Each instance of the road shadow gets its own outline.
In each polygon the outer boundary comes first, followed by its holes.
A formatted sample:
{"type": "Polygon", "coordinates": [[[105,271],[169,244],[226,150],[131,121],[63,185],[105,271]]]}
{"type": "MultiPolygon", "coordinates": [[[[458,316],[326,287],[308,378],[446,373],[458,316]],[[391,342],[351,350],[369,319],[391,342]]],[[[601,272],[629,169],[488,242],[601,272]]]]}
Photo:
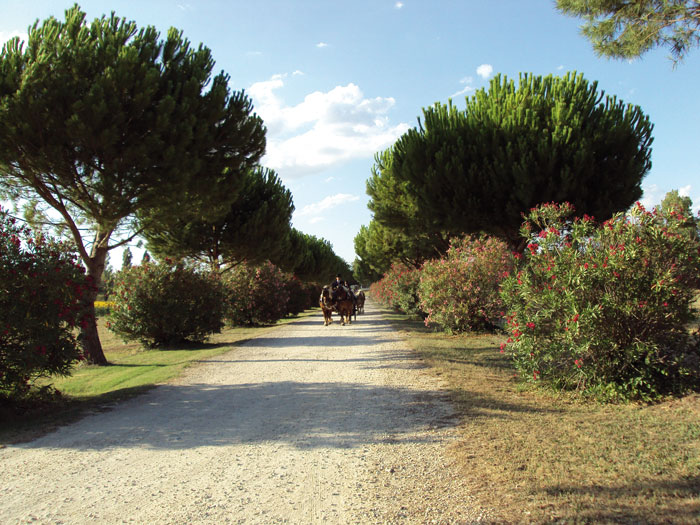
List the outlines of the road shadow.
{"type": "Polygon", "coordinates": [[[434,439],[429,432],[416,435],[416,431],[452,426],[458,423],[443,391],[427,391],[401,387],[395,388],[353,383],[307,383],[292,381],[231,385],[194,384],[190,385],[164,385],[122,405],[112,411],[95,414],[32,442],[20,445],[24,448],[65,448],[83,450],[105,450],[113,447],[167,449],[187,449],[206,446],[222,446],[276,442],[300,448],[351,448],[376,443],[429,442],[434,439]]]}

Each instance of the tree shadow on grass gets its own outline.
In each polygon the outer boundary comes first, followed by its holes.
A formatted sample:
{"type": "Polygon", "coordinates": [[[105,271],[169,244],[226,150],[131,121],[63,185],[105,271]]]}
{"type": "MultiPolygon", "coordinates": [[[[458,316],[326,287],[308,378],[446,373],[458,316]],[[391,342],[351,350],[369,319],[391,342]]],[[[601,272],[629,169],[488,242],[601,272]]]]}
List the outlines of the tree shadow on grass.
{"type": "Polygon", "coordinates": [[[445,360],[450,363],[467,365],[479,368],[493,369],[511,372],[515,370],[511,361],[506,355],[498,353],[492,345],[472,348],[463,348],[457,347],[453,349],[456,354],[454,357],[449,357],[445,360]]]}
{"type": "Polygon", "coordinates": [[[613,486],[561,484],[548,487],[542,490],[550,497],[563,495],[575,497],[580,506],[576,513],[577,522],[586,523],[626,523],[630,524],[647,523],[700,523],[700,474],[682,479],[665,479],[661,478],[656,481],[633,481],[627,484],[613,486]],[[649,505],[640,505],[639,499],[649,500],[649,505]],[[625,504],[625,500],[632,500],[629,504],[625,504]]]}

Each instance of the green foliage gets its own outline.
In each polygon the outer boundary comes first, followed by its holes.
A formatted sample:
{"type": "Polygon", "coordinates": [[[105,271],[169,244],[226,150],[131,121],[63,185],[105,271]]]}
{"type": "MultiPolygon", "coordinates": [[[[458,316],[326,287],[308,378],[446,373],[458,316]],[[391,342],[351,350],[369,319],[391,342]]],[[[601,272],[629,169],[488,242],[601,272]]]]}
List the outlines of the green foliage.
{"type": "Polygon", "coordinates": [[[353,277],[358,283],[362,283],[364,285],[368,285],[377,281],[382,278],[382,274],[376,271],[364,260],[358,257],[356,257],[352,265],[352,273],[353,277]]]}
{"type": "Polygon", "coordinates": [[[0,326],[0,396],[19,398],[28,395],[32,383],[36,378],[70,374],[72,364],[83,358],[75,334],[75,329],[88,321],[86,298],[93,287],[70,247],[44,236],[34,237],[28,228],[20,226],[0,207],[0,311],[2,322],[0,326]]]}
{"type": "Polygon", "coordinates": [[[543,381],[558,389],[573,389],[605,399],[619,400],[636,399],[649,400],[668,393],[680,393],[700,385],[700,336],[688,332],[687,325],[694,318],[691,303],[700,281],[700,242],[682,233],[683,221],[676,213],[665,215],[657,210],[648,213],[639,203],[627,214],[617,214],[600,226],[589,216],[571,221],[563,220],[573,210],[567,205],[561,207],[551,204],[533,210],[522,230],[524,236],[530,239],[523,267],[503,282],[502,295],[509,311],[508,322],[509,338],[501,348],[510,352],[521,375],[533,381],[543,381]]]}
{"type": "Polygon", "coordinates": [[[659,46],[670,47],[675,62],[682,60],[690,49],[700,44],[700,36],[698,32],[700,25],[700,6],[696,0],[636,0],[632,1],[614,0],[557,0],[557,8],[565,14],[582,18],[586,21],[582,29],[583,35],[591,41],[596,52],[600,55],[615,58],[625,59],[636,58],[653,48],[659,46]]]}
{"type": "Polygon", "coordinates": [[[211,334],[220,332],[223,326],[224,290],[219,278],[213,274],[167,261],[160,264],[149,263],[124,269],[117,274],[108,326],[110,330],[119,335],[125,340],[138,340],[148,347],[171,345],[183,342],[202,342],[211,334]]]}
{"type": "Polygon", "coordinates": [[[666,194],[659,207],[659,212],[664,216],[673,216],[674,220],[678,222],[678,227],[682,233],[700,241],[700,220],[692,215],[692,200],[687,196],[680,196],[677,190],[672,190],[666,194]]]}
{"type": "Polygon", "coordinates": [[[296,315],[309,308],[318,306],[318,300],[320,285],[311,283],[303,282],[295,276],[291,274],[284,274],[285,284],[289,295],[289,299],[287,305],[287,314],[296,315]]]}
{"type": "Polygon", "coordinates": [[[462,111],[451,105],[437,104],[423,111],[424,117],[418,128],[409,130],[393,145],[390,172],[398,185],[415,199],[418,222],[424,221],[431,229],[459,234],[483,232],[506,240],[515,248],[521,241],[518,232],[522,213],[542,202],[568,200],[580,211],[606,219],[617,211],[626,209],[642,195],[641,182],[650,167],[651,124],[639,107],[626,104],[597,90],[597,82],[590,83],[580,75],[569,73],[563,77],[521,75],[518,84],[500,75],[491,80],[488,90],[482,89],[466,100],[466,108],[462,111]]]}
{"type": "Polygon", "coordinates": [[[393,154],[390,149],[376,155],[371,177],[367,182],[367,194],[371,197],[368,206],[374,216],[368,227],[363,226],[355,241],[356,254],[376,272],[385,273],[395,261],[418,268],[426,260],[444,254],[449,245],[449,234],[442,231],[440,225],[428,217],[419,215],[419,201],[411,193],[407,182],[398,180],[394,172],[393,154]]]}
{"type": "Polygon", "coordinates": [[[293,274],[304,281],[311,282],[329,282],[333,276],[339,274],[347,276],[351,275],[351,270],[347,262],[340,257],[334,252],[330,242],[302,232],[292,228],[287,239],[286,248],[286,257],[278,263],[281,268],[293,274]]]}
{"type": "Polygon", "coordinates": [[[132,266],[132,262],[133,256],[131,251],[128,247],[123,250],[122,255],[122,269],[126,269],[131,267],[132,266]]]}
{"type": "MultiPolygon", "coordinates": [[[[226,212],[229,197],[237,192],[241,173],[257,163],[265,151],[265,131],[261,119],[252,113],[252,103],[244,92],[230,92],[225,72],[212,77],[214,63],[209,49],[201,45],[194,49],[178,30],[170,29],[163,40],[153,26],[139,29],[135,23],[113,15],[88,22],[77,4],[66,11],[64,22],[51,17],[30,27],[26,46],[15,39],[4,45],[0,54],[0,172],[7,194],[32,202],[39,201],[56,210],[73,239],[90,276],[99,286],[107,252],[119,243],[109,244],[115,234],[123,241],[139,232],[138,221],[157,209],[178,213],[184,209],[197,209],[202,216],[216,216],[226,212]]],[[[93,322],[83,331],[89,361],[106,363],[93,322]]]]}
{"type": "Polygon", "coordinates": [[[240,187],[226,214],[214,220],[204,219],[198,210],[183,209],[180,213],[151,218],[153,227],[144,233],[150,248],[158,255],[178,258],[189,257],[207,263],[215,272],[224,267],[244,261],[251,263],[284,260],[288,255],[286,251],[291,218],[294,208],[290,191],[284,187],[274,171],[257,167],[244,172],[240,187]]]}
{"type": "Polygon", "coordinates": [[[259,265],[240,264],[224,275],[223,281],[226,289],[227,298],[225,315],[226,321],[235,326],[250,326],[271,324],[281,319],[287,314],[290,291],[287,285],[282,271],[271,263],[267,262],[259,265]]]}
{"type": "Polygon", "coordinates": [[[426,325],[435,325],[449,332],[457,332],[491,330],[495,328],[503,317],[503,305],[499,295],[499,287],[502,280],[512,272],[514,259],[505,242],[491,237],[466,237],[461,239],[453,239],[447,255],[443,258],[426,262],[422,269],[418,292],[420,299],[420,308],[427,313],[426,325]]]}

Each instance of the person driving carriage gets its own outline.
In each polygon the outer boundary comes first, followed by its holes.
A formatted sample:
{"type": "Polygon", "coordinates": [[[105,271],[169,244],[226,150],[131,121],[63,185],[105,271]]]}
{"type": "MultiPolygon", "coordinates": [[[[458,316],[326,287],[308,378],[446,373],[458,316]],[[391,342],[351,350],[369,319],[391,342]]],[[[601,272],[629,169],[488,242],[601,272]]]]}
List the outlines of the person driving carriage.
{"type": "Polygon", "coordinates": [[[332,293],[331,295],[333,303],[335,304],[337,299],[338,291],[340,287],[343,287],[353,300],[354,305],[356,305],[356,297],[346,281],[343,280],[341,274],[337,274],[335,280],[331,284],[332,293]]]}

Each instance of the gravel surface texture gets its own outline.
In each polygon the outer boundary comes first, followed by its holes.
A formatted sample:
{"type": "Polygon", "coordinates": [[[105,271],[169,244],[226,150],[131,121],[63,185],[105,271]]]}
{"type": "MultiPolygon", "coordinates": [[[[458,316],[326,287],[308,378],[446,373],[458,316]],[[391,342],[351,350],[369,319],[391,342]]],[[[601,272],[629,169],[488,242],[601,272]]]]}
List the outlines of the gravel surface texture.
{"type": "Polygon", "coordinates": [[[106,412],[96,413],[34,441],[0,449],[0,523],[137,523],[141,524],[232,523],[341,523],[472,523],[489,520],[472,502],[447,449],[456,438],[458,421],[440,381],[426,373],[419,360],[369,301],[365,312],[351,326],[323,325],[321,313],[280,327],[229,352],[188,369],[178,381],[160,386],[106,412]]]}

